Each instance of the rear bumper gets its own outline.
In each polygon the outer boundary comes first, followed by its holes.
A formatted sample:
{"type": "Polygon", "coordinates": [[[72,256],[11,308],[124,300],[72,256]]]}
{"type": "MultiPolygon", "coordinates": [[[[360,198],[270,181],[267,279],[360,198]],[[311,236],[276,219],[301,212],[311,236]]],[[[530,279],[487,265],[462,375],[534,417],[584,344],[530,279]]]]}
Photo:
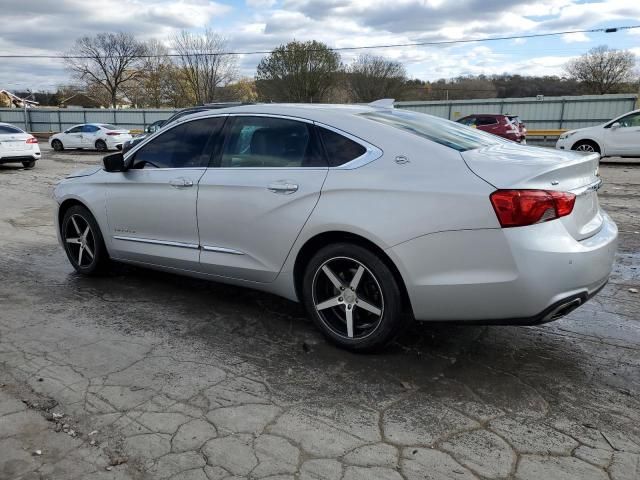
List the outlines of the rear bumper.
{"type": "Polygon", "coordinates": [[[0,164],[9,163],[18,163],[26,161],[30,161],[39,160],[41,157],[41,151],[24,151],[22,152],[17,152],[10,154],[3,154],[0,158],[0,164]]]}
{"type": "Polygon", "coordinates": [[[617,243],[617,226],[605,213],[603,227],[597,234],[583,241],[576,241],[558,220],[522,228],[474,230],[437,233],[409,241],[387,250],[403,275],[416,319],[428,321],[456,321],[491,324],[534,324],[552,320],[566,308],[580,305],[605,285],[612,269],[617,243]]]}

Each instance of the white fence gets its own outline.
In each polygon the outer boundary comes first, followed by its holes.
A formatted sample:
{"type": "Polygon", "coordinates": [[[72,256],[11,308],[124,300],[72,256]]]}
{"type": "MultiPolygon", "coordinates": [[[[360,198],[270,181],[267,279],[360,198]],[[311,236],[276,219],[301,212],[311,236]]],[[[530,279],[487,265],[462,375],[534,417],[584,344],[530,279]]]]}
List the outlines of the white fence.
{"type": "Polygon", "coordinates": [[[9,123],[30,132],[60,132],[76,124],[89,123],[106,123],[129,129],[142,129],[153,122],[166,119],[174,113],[176,109],[81,109],[59,108],[13,109],[2,108],[0,112],[0,122],[9,123]]]}

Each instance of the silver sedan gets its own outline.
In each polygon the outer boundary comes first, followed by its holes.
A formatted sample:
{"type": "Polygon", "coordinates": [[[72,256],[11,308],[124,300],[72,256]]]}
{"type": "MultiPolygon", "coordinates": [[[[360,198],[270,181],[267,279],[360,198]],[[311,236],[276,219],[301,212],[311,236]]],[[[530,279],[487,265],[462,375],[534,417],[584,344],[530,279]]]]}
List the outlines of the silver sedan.
{"type": "Polygon", "coordinates": [[[606,283],[613,264],[618,228],[598,204],[598,154],[587,155],[519,145],[464,126],[423,114],[392,108],[383,103],[370,106],[250,105],[193,114],[169,124],[130,151],[106,156],[103,168],[96,167],[70,176],[55,187],[57,232],[71,264],[80,273],[91,275],[103,272],[111,260],[263,290],[303,303],[316,324],[330,340],[345,348],[361,351],[378,348],[390,342],[411,320],[475,322],[507,324],[538,324],[558,318],[585,302],[606,283]]]}

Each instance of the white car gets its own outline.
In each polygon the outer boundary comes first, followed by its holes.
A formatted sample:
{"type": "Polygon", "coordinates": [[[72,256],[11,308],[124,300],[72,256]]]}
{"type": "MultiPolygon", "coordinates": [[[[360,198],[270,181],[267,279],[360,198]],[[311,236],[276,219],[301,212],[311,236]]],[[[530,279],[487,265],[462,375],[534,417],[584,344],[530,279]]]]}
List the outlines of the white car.
{"type": "Polygon", "coordinates": [[[0,123],[0,164],[9,163],[21,163],[26,168],[33,168],[38,160],[41,158],[41,152],[38,144],[38,140],[33,136],[25,132],[19,128],[7,123],[0,123]]]}
{"type": "Polygon", "coordinates": [[[264,104],[203,111],[173,121],[126,153],[117,152],[104,157],[104,168],[95,167],[72,175],[55,187],[57,234],[72,266],[83,275],[97,274],[113,260],[267,291],[303,303],[312,319],[330,340],[352,350],[369,350],[390,342],[410,320],[514,324],[535,324],[558,319],[597,293],[608,280],[616,251],[617,226],[598,204],[598,156],[524,146],[450,121],[415,112],[379,106],[293,105],[264,104]]]}
{"type": "Polygon", "coordinates": [[[599,153],[602,156],[640,156],[640,110],[635,110],[600,125],[568,131],[560,135],[556,145],[556,149],[599,153]]]}
{"type": "Polygon", "coordinates": [[[66,149],[95,149],[99,151],[122,149],[123,144],[133,138],[127,129],[120,129],[110,124],[92,123],[88,123],[74,126],[60,133],[50,136],[49,143],[54,150],[59,151],[66,149]]]}

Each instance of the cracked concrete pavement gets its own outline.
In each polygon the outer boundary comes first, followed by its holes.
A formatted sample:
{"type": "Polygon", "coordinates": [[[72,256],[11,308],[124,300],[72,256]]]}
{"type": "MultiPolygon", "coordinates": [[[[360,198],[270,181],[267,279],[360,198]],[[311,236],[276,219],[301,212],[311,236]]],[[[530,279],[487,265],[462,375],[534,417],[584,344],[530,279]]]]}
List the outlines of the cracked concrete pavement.
{"type": "Polygon", "coordinates": [[[0,479],[156,479],[205,480],[238,479],[300,480],[581,479],[639,480],[640,472],[640,294],[629,291],[640,284],[640,166],[603,165],[601,201],[619,224],[621,242],[612,280],[598,296],[566,318],[540,327],[495,327],[416,324],[384,354],[354,355],[326,344],[297,304],[258,292],[122,266],[101,279],[76,276],[55,240],[50,193],[55,182],[73,170],[97,163],[99,156],[85,152],[54,153],[44,148],[43,160],[31,171],[0,165],[0,479]]]}

